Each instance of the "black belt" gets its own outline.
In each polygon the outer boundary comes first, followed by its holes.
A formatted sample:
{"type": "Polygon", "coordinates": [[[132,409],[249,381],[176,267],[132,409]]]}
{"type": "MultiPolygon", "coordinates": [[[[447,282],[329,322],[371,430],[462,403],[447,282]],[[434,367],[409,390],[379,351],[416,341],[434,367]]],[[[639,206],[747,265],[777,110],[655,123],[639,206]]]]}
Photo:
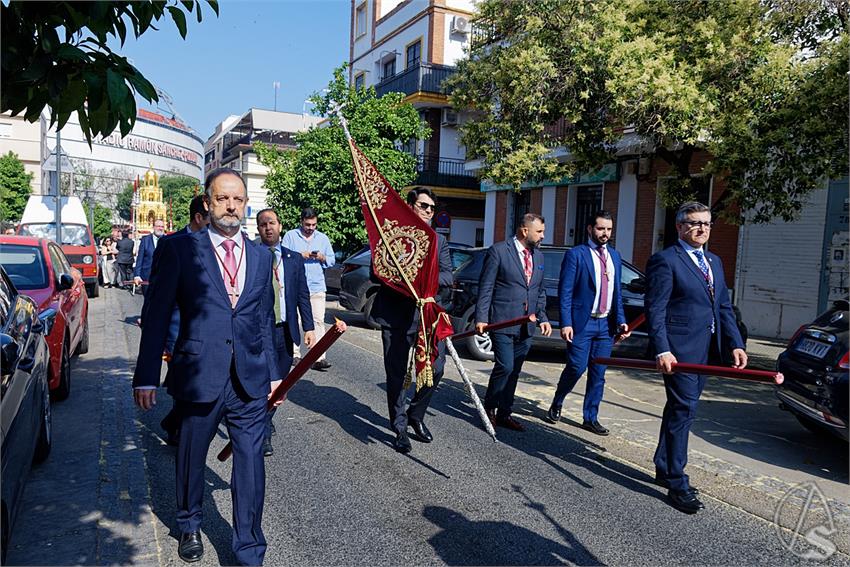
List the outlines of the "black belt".
{"type": "Polygon", "coordinates": [[[276,329],[277,328],[281,328],[285,326],[286,324],[285,320],[284,322],[279,322],[275,324],[276,329]]]}

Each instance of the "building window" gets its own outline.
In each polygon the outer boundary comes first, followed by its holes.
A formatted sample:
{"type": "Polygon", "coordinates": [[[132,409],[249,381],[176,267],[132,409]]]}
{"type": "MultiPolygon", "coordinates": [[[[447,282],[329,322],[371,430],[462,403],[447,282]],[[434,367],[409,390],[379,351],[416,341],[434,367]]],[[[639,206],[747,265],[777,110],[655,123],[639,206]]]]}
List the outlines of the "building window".
{"type": "Polygon", "coordinates": [[[406,68],[411,68],[411,67],[419,64],[421,59],[421,40],[420,40],[408,46],[406,50],[406,68]]]}
{"type": "Polygon", "coordinates": [[[358,38],[366,34],[366,28],[367,6],[365,1],[356,8],[355,18],[356,32],[355,37],[358,38]]]}
{"type": "Polygon", "coordinates": [[[395,75],[396,70],[395,69],[395,63],[396,65],[395,56],[393,58],[383,63],[383,68],[382,79],[386,79],[395,75]]]}
{"type": "Polygon", "coordinates": [[[362,72],[355,76],[354,85],[355,89],[358,90],[363,89],[365,85],[365,73],[362,72]]]}

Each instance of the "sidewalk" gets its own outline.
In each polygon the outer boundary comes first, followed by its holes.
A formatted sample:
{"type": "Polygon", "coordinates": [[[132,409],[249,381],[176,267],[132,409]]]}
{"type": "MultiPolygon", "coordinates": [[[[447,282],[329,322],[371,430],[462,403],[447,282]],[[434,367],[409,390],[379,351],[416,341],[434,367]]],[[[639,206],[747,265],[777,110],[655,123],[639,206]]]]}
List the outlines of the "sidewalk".
{"type": "Polygon", "coordinates": [[[125,332],[126,322],[119,320],[120,307],[117,300],[118,290],[101,290],[101,297],[90,301],[89,321],[91,341],[89,353],[72,359],[72,384],[69,399],[52,405],[54,434],[52,451],[46,462],[32,469],[20,504],[17,522],[13,527],[7,559],[7,565],[94,565],[161,564],[149,501],[147,474],[131,391],[131,359],[125,332]]]}

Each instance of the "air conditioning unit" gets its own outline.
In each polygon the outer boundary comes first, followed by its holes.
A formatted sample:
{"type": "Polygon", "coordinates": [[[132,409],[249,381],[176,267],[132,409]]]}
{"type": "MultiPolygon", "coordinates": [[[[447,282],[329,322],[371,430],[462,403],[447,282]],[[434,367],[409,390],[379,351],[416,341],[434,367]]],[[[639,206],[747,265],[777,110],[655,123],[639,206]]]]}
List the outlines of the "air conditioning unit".
{"type": "Polygon", "coordinates": [[[454,110],[450,108],[445,108],[443,109],[441,125],[444,126],[458,126],[458,113],[454,110]]]}
{"type": "Polygon", "coordinates": [[[452,20],[451,28],[451,32],[454,33],[467,34],[470,30],[470,22],[468,18],[461,16],[455,16],[452,20]]]}

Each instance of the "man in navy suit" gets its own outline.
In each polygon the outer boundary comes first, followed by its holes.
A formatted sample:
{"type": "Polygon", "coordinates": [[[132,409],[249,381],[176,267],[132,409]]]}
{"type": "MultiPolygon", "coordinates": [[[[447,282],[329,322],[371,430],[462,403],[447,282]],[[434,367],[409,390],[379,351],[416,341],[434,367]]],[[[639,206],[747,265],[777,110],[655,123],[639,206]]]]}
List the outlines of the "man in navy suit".
{"type": "Polygon", "coordinates": [[[559,285],[561,337],[568,343],[567,360],[547,415],[552,422],[559,421],[564,398],[574,387],[587,368],[588,372],[583,408],[583,428],[599,435],[608,435],[609,431],[598,422],[598,410],[603,396],[606,366],[593,363],[593,358],[610,356],[614,337],[618,334],[624,338],[629,334],[624,314],[620,286],[622,260],[618,252],[608,245],[613,229],[613,221],[610,212],[602,210],[588,219],[587,225],[588,243],[567,251],[562,262],[559,285]]]}
{"type": "Polygon", "coordinates": [[[222,418],[226,421],[234,452],[231,481],[234,525],[233,548],[237,564],[261,566],[267,545],[262,529],[265,474],[262,446],[266,422],[266,403],[271,381],[281,378],[273,339],[275,298],[272,280],[272,253],[246,239],[240,230],[247,199],[246,187],[237,171],[224,168],[211,172],[204,186],[211,227],[189,234],[181,234],[162,241],[150,289],[133,385],[135,402],[145,411],[156,403],[156,389],[159,385],[163,351],[174,307],[180,309],[180,330],[166,379],[169,392],[177,401],[182,419],[176,460],[177,522],[181,534],[177,555],[187,563],[200,560],[204,552],[200,534],[207,451],[222,418]]]}
{"type": "MultiPolygon", "coordinates": [[[[310,297],[302,255],[281,245],[281,226],[276,212],[272,209],[263,209],[257,213],[256,220],[263,247],[273,250],[274,257],[273,277],[277,278],[279,294],[275,311],[275,347],[282,379],[288,374],[293,362],[294,345],[301,342],[298,320],[299,313],[304,331],[304,343],[308,348],[314,344],[314,327],[310,297]]],[[[264,457],[273,455],[271,437],[274,432],[273,417],[276,409],[272,409],[268,414],[263,449],[264,457]]],[[[279,382],[272,382],[272,388],[276,387],[279,382]]]]}
{"type": "Polygon", "coordinates": [[[148,284],[143,282],[148,282],[150,278],[154,252],[160,240],[165,234],[165,222],[161,218],[154,221],[152,233],[143,237],[140,241],[139,248],[133,273],[134,277],[134,283],[137,285],[143,285],[143,289],[147,290],[148,284]]]}
{"type": "Polygon", "coordinates": [[[657,368],[663,373],[667,400],[663,413],[658,446],[655,454],[656,484],[668,488],[668,499],[675,508],[686,513],[695,513],[704,507],[684,470],[686,464],[689,432],[706,379],[704,375],[674,373],[672,365],[678,362],[701,364],[718,359],[724,348],[731,349],[734,368],[744,368],[748,361],[731,304],[720,257],[704,250],[713,224],[710,210],[706,205],[696,202],[687,202],[678,209],[675,219],[679,242],[652,256],[647,265],[647,291],[645,299],[650,339],[657,354],[657,368]]]}
{"type": "Polygon", "coordinates": [[[490,332],[496,362],[491,373],[484,403],[488,416],[493,424],[517,431],[524,431],[524,426],[511,416],[512,408],[519,374],[530,347],[535,325],[539,323],[543,336],[551,335],[551,326],[546,315],[546,296],[543,284],[544,276],[543,255],[539,248],[545,233],[545,222],[542,216],[528,212],[522,217],[514,237],[491,246],[486,255],[479,281],[479,297],[475,311],[476,331],[482,335],[487,324],[530,315],[533,322],[490,332]]]}

